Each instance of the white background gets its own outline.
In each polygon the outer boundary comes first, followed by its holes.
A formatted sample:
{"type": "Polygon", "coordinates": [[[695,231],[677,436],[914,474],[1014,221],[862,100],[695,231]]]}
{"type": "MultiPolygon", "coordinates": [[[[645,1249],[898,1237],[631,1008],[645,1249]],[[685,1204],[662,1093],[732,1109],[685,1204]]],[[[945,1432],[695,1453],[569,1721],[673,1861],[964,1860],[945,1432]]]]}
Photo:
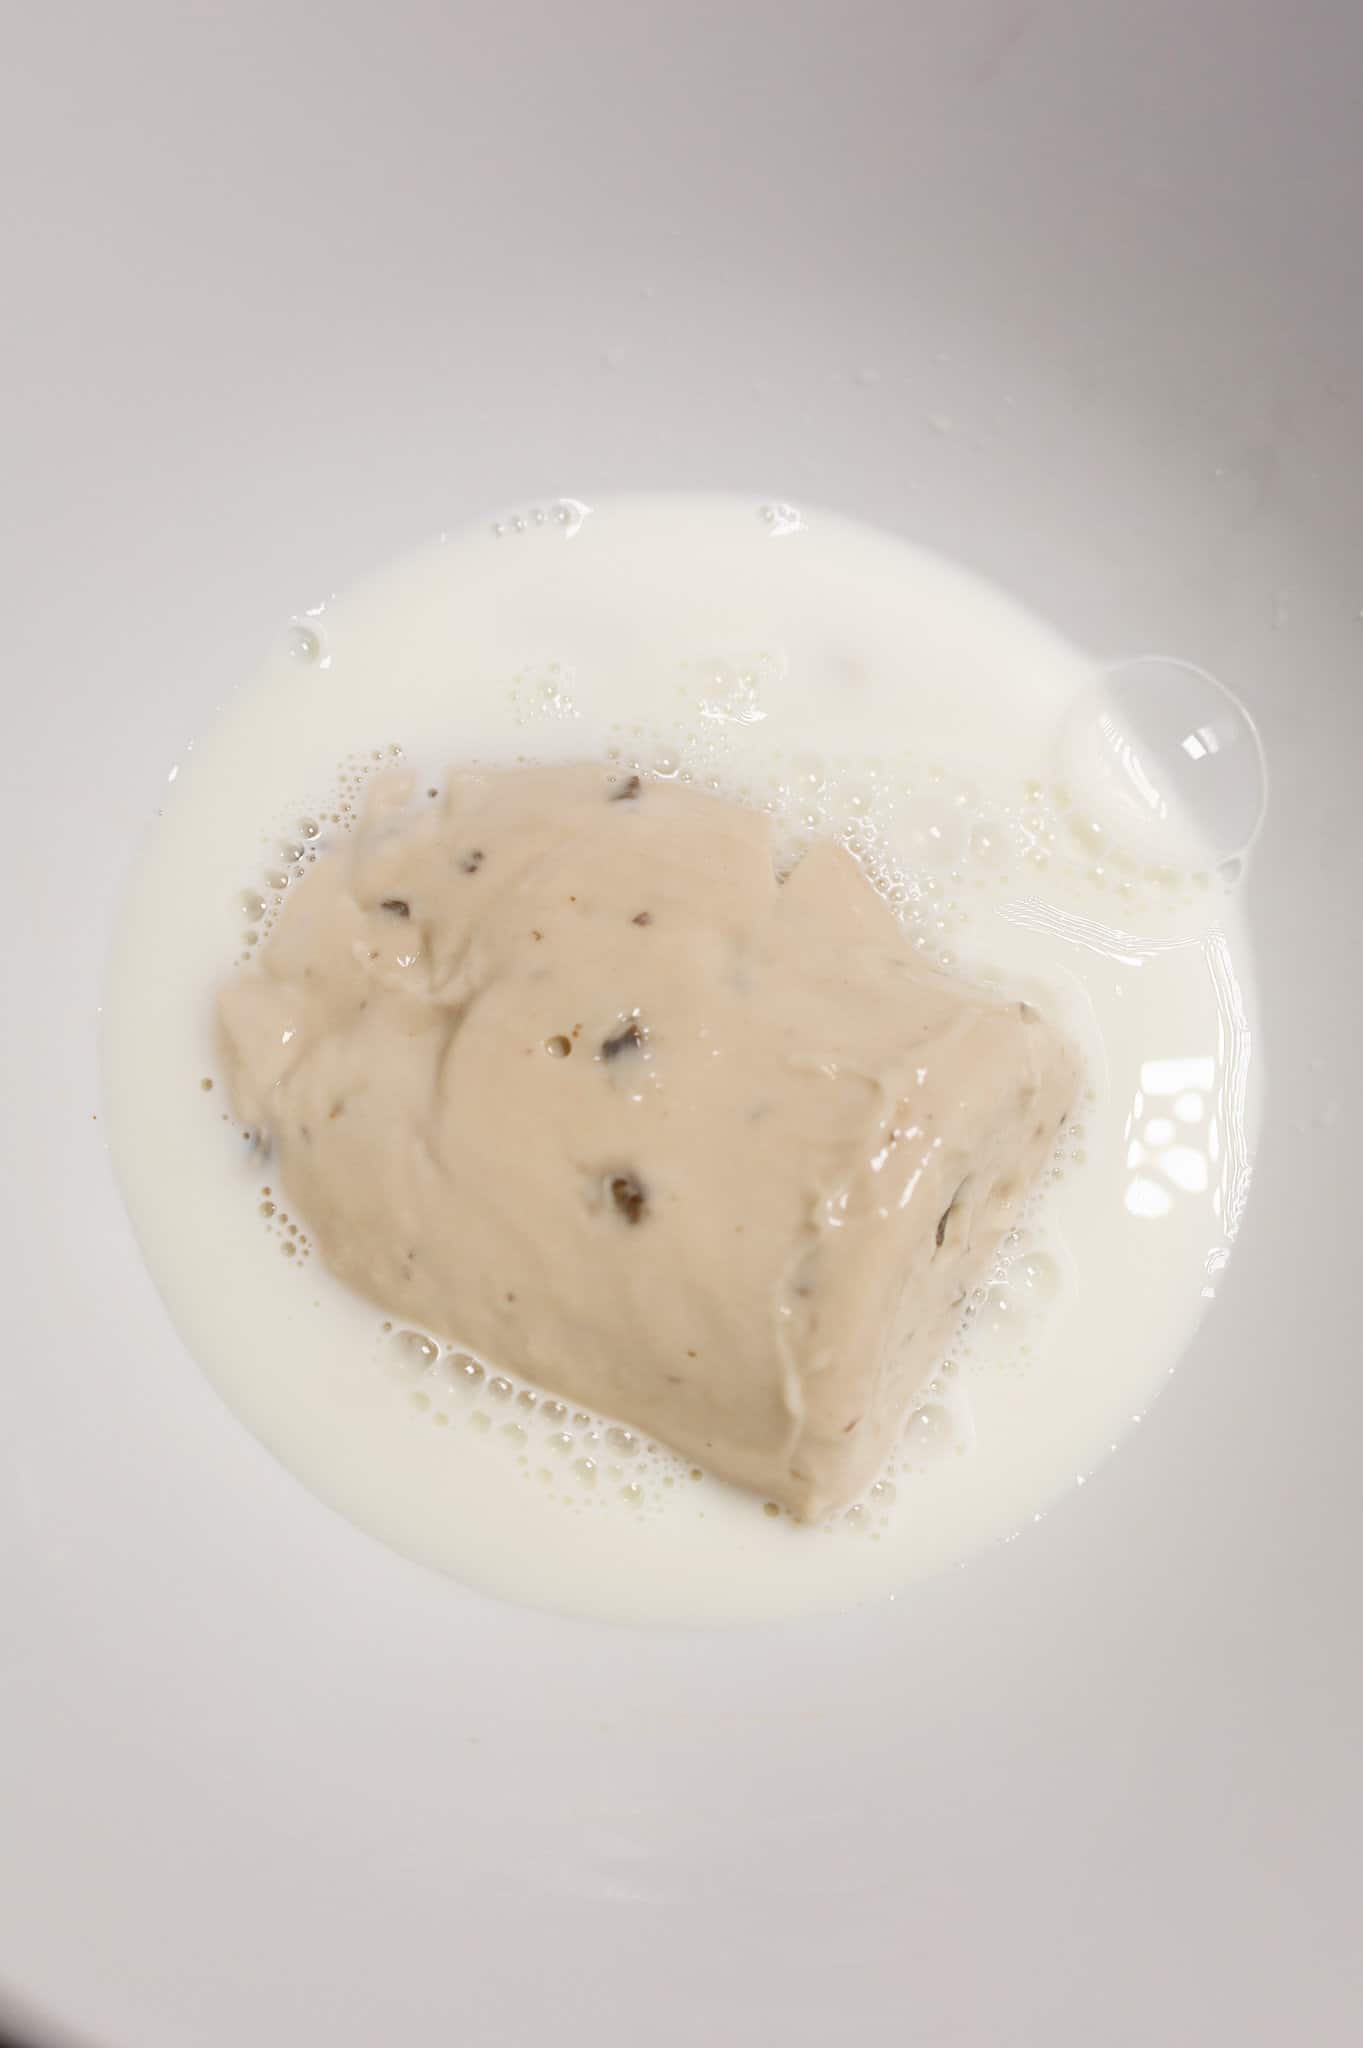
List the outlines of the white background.
{"type": "Polygon", "coordinates": [[[7,1321],[0,1454],[0,1996],[35,2040],[117,2048],[697,2040],[824,2044],[868,2028],[920,2044],[1346,2041],[1356,2014],[1359,1792],[1358,851],[1352,812],[1363,742],[1363,317],[1358,228],[1363,17],[1352,0],[786,5],[150,4],[33,7],[10,23],[0,92],[3,774],[0,820],[11,891],[3,1054],[7,1321]],[[603,1630],[495,1607],[400,1562],[318,1508],[225,1413],[179,1350],[134,1250],[99,1143],[96,1030],[103,953],[122,872],[172,761],[286,615],[426,534],[510,501],[632,487],[738,488],[834,505],[961,556],[1095,648],[1184,654],[1240,689],[1265,731],[1275,803],[1252,881],[1267,1017],[1268,1122],[1243,1243],[1196,1351],[1119,1459],[1029,1537],[891,1605],[820,1625],[723,1635],[603,1630]]]}

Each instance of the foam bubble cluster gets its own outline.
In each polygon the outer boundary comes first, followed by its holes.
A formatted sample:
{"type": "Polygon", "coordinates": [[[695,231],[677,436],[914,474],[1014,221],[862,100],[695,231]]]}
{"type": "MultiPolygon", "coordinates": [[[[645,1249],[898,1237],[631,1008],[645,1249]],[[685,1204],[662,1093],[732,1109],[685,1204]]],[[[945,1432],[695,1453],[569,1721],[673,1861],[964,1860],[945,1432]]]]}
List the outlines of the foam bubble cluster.
{"type": "Polygon", "coordinates": [[[383,1323],[380,1352],[384,1374],[405,1397],[414,1415],[433,1426],[484,1439],[490,1455],[506,1460],[509,1469],[568,1508],[586,1510],[616,1504],[641,1517],[656,1516],[666,1511],[669,1495],[701,1484],[703,1472],[645,1435],[492,1366],[468,1350],[446,1344],[423,1330],[383,1323]]]}
{"type": "Polygon", "coordinates": [[[266,1184],[261,1187],[256,1210],[264,1226],[266,1235],[274,1242],[285,1259],[296,1260],[300,1268],[312,1257],[311,1241],[303,1227],[283,1206],[282,1195],[277,1195],[273,1185],[266,1184]]]}
{"type": "Polygon", "coordinates": [[[279,819],[263,836],[263,856],[259,869],[244,882],[236,902],[243,926],[236,965],[244,965],[273,932],[290,891],[324,852],[336,833],[351,831],[360,813],[367,784],[382,768],[396,766],[404,752],[396,742],[361,753],[352,753],[338,764],[333,784],[315,802],[301,804],[279,819]]]}

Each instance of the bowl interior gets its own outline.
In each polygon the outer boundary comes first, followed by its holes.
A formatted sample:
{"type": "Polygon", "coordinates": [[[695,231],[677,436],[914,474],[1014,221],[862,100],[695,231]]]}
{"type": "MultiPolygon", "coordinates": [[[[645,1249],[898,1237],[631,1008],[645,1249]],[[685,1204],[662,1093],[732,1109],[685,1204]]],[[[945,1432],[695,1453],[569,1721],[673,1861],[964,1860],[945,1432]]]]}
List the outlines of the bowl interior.
{"type": "Polygon", "coordinates": [[[25,19],[3,91],[20,205],[3,233],[16,318],[0,342],[17,517],[9,546],[6,853],[19,887],[4,1025],[10,1365],[0,1505],[8,1645],[0,1694],[0,1996],[36,2039],[170,2045],[443,2038],[691,2041],[704,2021],[796,2043],[900,2015],[922,2040],[1146,2041],[1166,2034],[1341,2038],[1351,1954],[1358,1670],[1351,1563],[1363,1531],[1351,1460],[1357,1284],[1339,1265],[1359,1113],[1356,782],[1363,638],[1363,319],[1355,264],[1360,16],[1334,4],[1036,8],[989,0],[943,10],[756,5],[667,21],[619,3],[505,8],[246,5],[204,15],[135,0],[116,14],[25,19]],[[123,873],[177,758],[286,617],[424,536],[518,499],[664,485],[814,498],[951,553],[1105,656],[1175,655],[1234,688],[1263,736],[1271,798],[1248,878],[1263,990],[1264,1123],[1249,1214],[1217,1304],[1168,1392],[1101,1478],[1024,1539],[892,1602],[819,1624],[716,1635],[597,1627],[511,1610],[405,1564],[317,1506],[229,1416],[178,1346],[135,1250],[101,1146],[96,1033],[104,955],[123,873]]]}

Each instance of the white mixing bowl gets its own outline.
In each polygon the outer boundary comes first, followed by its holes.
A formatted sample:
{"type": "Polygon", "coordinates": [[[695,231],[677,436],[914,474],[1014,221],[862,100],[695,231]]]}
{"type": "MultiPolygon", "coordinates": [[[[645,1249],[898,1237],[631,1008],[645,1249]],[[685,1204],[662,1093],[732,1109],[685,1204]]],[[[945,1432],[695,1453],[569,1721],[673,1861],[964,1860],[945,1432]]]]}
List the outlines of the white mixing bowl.
{"type": "Polygon", "coordinates": [[[812,2043],[883,2036],[927,2044],[1345,2041],[1358,1988],[1360,1390],[1356,1246],[1363,626],[1363,291],[1358,263],[1363,15],[1353,0],[1039,0],[647,7],[621,1],[86,3],[14,19],[0,91],[4,192],[6,870],[15,884],[4,1029],[7,1344],[0,1463],[0,2016],[40,2048],[370,2047],[375,2043],[812,2043]],[[591,1627],[494,1604],[402,1561],[320,1507],[227,1413],[173,1336],[126,1222],[100,1139],[96,1028],[103,960],[123,876],[174,760],[291,612],[432,532],[536,494],[687,486],[812,497],[959,556],[1100,654],[1177,653],[1236,688],[1262,728],[1274,796],[1249,883],[1262,986],[1266,1115],[1249,1215],[1219,1299],[1167,1394],[1102,1473],[1024,1539],[842,1620],[714,1634],[591,1627]]]}

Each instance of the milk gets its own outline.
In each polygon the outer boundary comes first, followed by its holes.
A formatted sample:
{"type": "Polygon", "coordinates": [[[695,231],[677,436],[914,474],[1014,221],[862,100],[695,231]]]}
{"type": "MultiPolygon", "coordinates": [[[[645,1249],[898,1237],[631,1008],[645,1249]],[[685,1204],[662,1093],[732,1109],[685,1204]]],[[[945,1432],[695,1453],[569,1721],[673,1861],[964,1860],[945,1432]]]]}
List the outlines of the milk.
{"type": "Polygon", "coordinates": [[[132,881],[113,954],[105,1010],[106,1117],[114,1156],[146,1258],[190,1354],[241,1418],[314,1493],[394,1547],[478,1587],[540,1606],[624,1620],[727,1621],[816,1611],[881,1597],[1018,1531],[1089,1474],[1146,1409],[1211,1300],[1246,1199],[1253,1128],[1252,979],[1241,902],[1197,848],[1197,819],[1180,816],[1164,862],[1149,843],[1128,847],[1070,785],[1073,724],[1096,665],[1003,595],[928,553],[833,517],[741,500],[659,496],[593,505],[561,499],[450,537],[288,624],[263,666],[183,759],[132,881]],[[331,1279],[224,1099],[211,1033],[214,988],[260,945],[287,890],[351,823],[369,775],[398,759],[437,792],[450,765],[608,757],[637,772],[681,777],[771,809],[791,857],[811,834],[834,833],[851,846],[927,958],[1032,1000],[1063,1020],[1085,1051],[1088,1093],[1053,1165],[875,1487],[829,1525],[805,1527],[638,1438],[615,1418],[589,1416],[514,1378],[514,1360],[477,1360],[385,1320],[331,1279]]]}

